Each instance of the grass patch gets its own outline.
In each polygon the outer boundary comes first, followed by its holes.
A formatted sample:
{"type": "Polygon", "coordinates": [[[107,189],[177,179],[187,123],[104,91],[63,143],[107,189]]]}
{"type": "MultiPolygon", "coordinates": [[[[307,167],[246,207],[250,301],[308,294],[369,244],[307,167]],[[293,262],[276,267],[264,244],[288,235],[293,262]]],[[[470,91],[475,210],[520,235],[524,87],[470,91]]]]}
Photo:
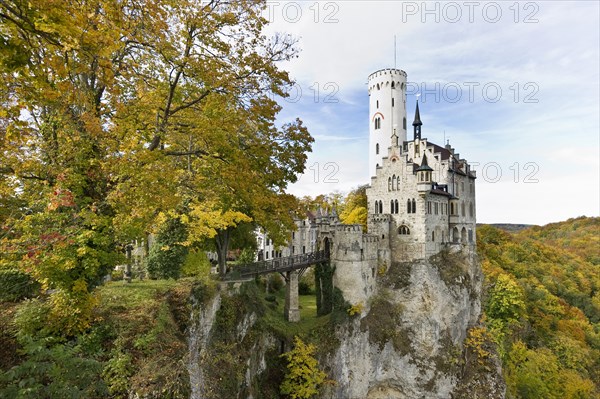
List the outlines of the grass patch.
{"type": "Polygon", "coordinates": [[[189,297],[195,279],[182,279],[180,280],[154,280],[134,281],[129,284],[122,282],[111,282],[97,289],[100,300],[97,312],[97,322],[84,339],[90,341],[90,346],[95,340],[100,345],[99,352],[106,363],[104,376],[111,392],[117,396],[123,395],[131,389],[141,396],[157,392],[170,392],[172,398],[189,396],[189,382],[185,366],[182,361],[187,353],[187,346],[185,331],[191,311],[189,297]]]}
{"type": "Polygon", "coordinates": [[[310,332],[328,324],[330,319],[330,315],[317,316],[317,308],[316,297],[313,295],[299,295],[300,314],[301,318],[300,322],[292,323],[285,320],[284,316],[285,294],[285,289],[274,294],[276,301],[269,303],[267,312],[263,319],[268,329],[272,330],[275,334],[289,342],[293,340],[294,336],[299,336],[304,338],[308,337],[310,332]]]}

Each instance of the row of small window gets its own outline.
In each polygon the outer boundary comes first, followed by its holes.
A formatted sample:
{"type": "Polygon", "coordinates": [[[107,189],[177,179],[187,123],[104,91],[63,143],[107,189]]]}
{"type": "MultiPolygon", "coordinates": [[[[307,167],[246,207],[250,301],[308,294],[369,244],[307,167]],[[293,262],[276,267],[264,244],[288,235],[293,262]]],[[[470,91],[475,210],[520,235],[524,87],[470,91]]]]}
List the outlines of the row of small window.
{"type": "MultiPolygon", "coordinates": [[[[469,187],[470,194],[474,194],[474,186],[473,182],[470,182],[469,187]]],[[[455,190],[455,193],[459,193],[459,183],[457,182],[456,181],[454,186],[455,190]]],[[[461,181],[460,184],[460,193],[464,193],[464,182],[461,181]]]]}
{"type": "MultiPolygon", "coordinates": [[[[381,129],[381,119],[380,117],[376,117],[374,120],[374,129],[376,130],[381,129]]],[[[406,130],[407,123],[406,121],[406,117],[404,117],[403,120],[403,129],[406,130]]]]}
{"type": "Polygon", "coordinates": [[[446,203],[441,203],[428,201],[427,204],[426,213],[429,214],[436,214],[434,215],[442,214],[440,215],[448,214],[448,204],[446,203]]]}
{"type": "MultiPolygon", "coordinates": [[[[408,199],[406,205],[407,213],[416,213],[416,201],[413,197],[413,199],[408,199]]],[[[390,200],[390,214],[399,214],[399,203],[397,199],[395,200],[390,200]]],[[[375,201],[375,214],[383,214],[383,202],[380,200],[375,201]]]]}
{"type": "MultiPolygon", "coordinates": [[[[395,99],[393,98],[391,99],[392,103],[392,107],[396,106],[395,105],[395,99]]],[[[377,99],[376,104],[376,108],[379,109],[379,102],[377,99]]]]}
{"type": "MultiPolygon", "coordinates": [[[[392,81],[391,86],[392,89],[396,88],[396,82],[394,81],[392,81]]],[[[399,85],[401,90],[405,89],[404,88],[404,83],[402,82],[403,83],[398,82],[399,85]]],[[[380,84],[378,82],[376,85],[377,90],[380,90],[380,84]]],[[[383,86],[383,82],[381,85],[382,86],[383,86]]],[[[386,83],[389,84],[389,82],[386,83]]]]}
{"type": "MultiPolygon", "coordinates": [[[[428,214],[432,214],[436,215],[441,214],[441,215],[448,214],[448,204],[429,201],[427,202],[426,213],[428,214]]],[[[458,216],[459,209],[458,205],[451,201],[450,206],[450,215],[458,216]]],[[[466,206],[464,202],[462,202],[460,208],[460,216],[466,216],[466,206]]],[[[469,203],[469,216],[474,218],[474,207],[473,203],[469,203]]]]}
{"type": "MultiPolygon", "coordinates": [[[[269,255],[272,258],[281,258],[282,256],[282,251],[277,251],[271,250],[273,251],[265,251],[264,255],[264,259],[267,260],[269,259],[269,255]]],[[[260,259],[260,253],[259,255],[259,261],[260,259]]]]}
{"type": "Polygon", "coordinates": [[[401,181],[400,176],[396,176],[394,173],[393,177],[389,177],[388,180],[388,191],[393,191],[400,190],[400,183],[401,181]]]}
{"type": "MultiPolygon", "coordinates": [[[[461,243],[473,242],[473,231],[469,228],[468,233],[464,226],[460,232],[456,226],[452,231],[452,236],[449,241],[456,243],[463,242],[461,243]]],[[[410,229],[405,225],[401,225],[397,230],[399,235],[410,235],[410,229]]],[[[441,231],[441,237],[437,238],[442,240],[440,242],[446,242],[446,231],[441,231]]],[[[436,241],[436,236],[435,231],[431,231],[431,241],[434,242],[436,241]]]]}

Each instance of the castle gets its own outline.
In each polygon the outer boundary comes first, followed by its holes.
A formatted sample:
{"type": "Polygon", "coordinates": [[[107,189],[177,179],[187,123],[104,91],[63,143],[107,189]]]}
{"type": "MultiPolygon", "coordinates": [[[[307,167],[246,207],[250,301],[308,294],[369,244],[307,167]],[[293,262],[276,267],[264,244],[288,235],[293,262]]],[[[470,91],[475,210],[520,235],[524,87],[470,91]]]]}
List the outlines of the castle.
{"type": "Polygon", "coordinates": [[[406,72],[398,69],[382,69],[371,74],[368,78],[369,106],[369,169],[372,175],[370,185],[367,189],[368,211],[368,233],[362,231],[361,225],[341,225],[336,210],[309,212],[305,219],[295,221],[297,228],[286,247],[277,251],[266,235],[259,236],[259,250],[263,259],[307,253],[324,248],[329,248],[331,262],[335,267],[333,285],[342,291],[346,300],[353,304],[367,301],[375,289],[376,274],[381,267],[387,268],[394,263],[427,258],[450,246],[474,248],[476,235],[475,190],[476,175],[468,163],[448,144],[440,146],[422,136],[422,125],[418,102],[415,109],[412,140],[407,140],[406,103],[406,72]]]}

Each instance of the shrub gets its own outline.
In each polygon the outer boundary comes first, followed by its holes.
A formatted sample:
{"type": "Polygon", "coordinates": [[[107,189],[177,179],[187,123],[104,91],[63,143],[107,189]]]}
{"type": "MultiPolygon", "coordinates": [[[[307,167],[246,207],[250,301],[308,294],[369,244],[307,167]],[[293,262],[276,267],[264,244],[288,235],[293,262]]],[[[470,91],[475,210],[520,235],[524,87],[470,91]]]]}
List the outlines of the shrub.
{"type": "Polygon", "coordinates": [[[299,294],[302,295],[311,295],[312,293],[312,288],[310,284],[305,281],[300,280],[298,287],[299,294]]]}
{"type": "Polygon", "coordinates": [[[53,344],[51,339],[35,339],[30,337],[24,340],[24,352],[27,360],[0,375],[0,397],[7,398],[62,398],[87,399],[107,397],[108,391],[100,376],[102,368],[98,361],[81,357],[79,348],[68,344],[53,344]]]}
{"type": "Polygon", "coordinates": [[[27,274],[15,269],[2,269],[0,272],[0,301],[6,301],[15,302],[24,298],[35,296],[40,291],[40,285],[36,282],[27,274]]]}
{"type": "Polygon", "coordinates": [[[158,234],[155,242],[150,251],[147,261],[147,269],[151,279],[167,279],[171,278],[178,279],[180,276],[182,267],[189,249],[181,244],[187,237],[187,231],[184,225],[179,218],[174,218],[168,220],[161,229],[158,234]]]}

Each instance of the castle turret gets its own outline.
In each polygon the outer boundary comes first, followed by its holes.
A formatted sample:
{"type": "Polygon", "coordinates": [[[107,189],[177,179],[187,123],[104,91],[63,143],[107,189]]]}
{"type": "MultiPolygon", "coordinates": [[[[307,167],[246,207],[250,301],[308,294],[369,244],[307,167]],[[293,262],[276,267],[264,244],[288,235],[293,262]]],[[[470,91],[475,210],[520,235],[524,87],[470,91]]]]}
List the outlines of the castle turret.
{"type": "Polygon", "coordinates": [[[368,76],[369,98],[369,172],[371,176],[375,176],[377,167],[382,165],[382,159],[388,155],[387,149],[391,146],[401,145],[407,138],[406,125],[406,72],[401,70],[388,68],[373,73],[368,76]]]}
{"type": "Polygon", "coordinates": [[[432,182],[432,173],[433,169],[428,165],[427,158],[426,154],[423,154],[421,165],[416,169],[417,181],[417,188],[420,193],[424,193],[431,190],[432,182]]]}

